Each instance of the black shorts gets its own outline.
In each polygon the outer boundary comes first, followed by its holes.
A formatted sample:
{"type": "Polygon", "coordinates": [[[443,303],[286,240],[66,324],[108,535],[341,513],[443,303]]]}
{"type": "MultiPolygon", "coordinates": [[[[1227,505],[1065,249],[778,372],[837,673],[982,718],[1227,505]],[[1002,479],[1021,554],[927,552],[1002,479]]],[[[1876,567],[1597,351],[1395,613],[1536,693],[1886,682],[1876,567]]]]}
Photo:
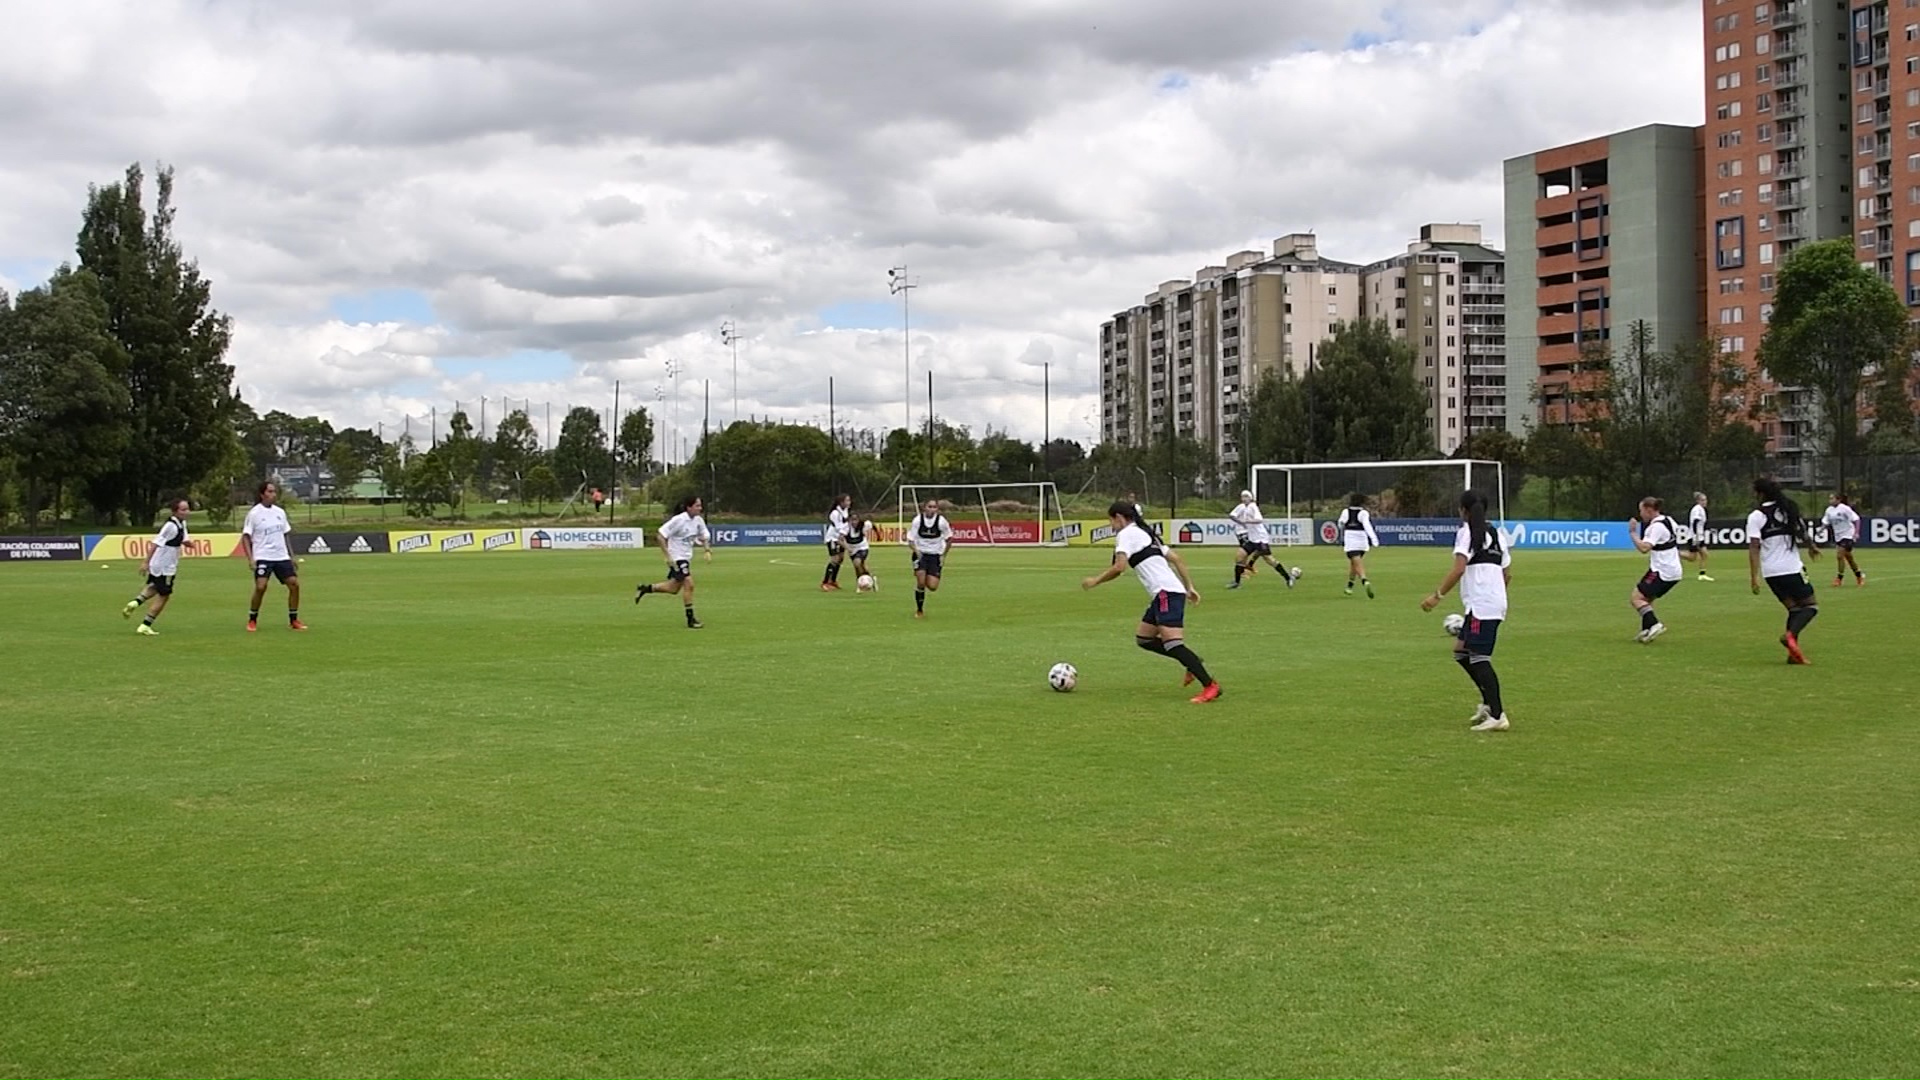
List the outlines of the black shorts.
{"type": "Polygon", "coordinates": [[[943,562],[943,556],[935,554],[923,554],[916,555],[914,562],[915,571],[937,579],[942,576],[943,562]]]}
{"type": "Polygon", "coordinates": [[[1242,551],[1249,556],[1264,556],[1271,557],[1271,548],[1269,544],[1257,543],[1244,539],[1240,544],[1242,551]]]}
{"type": "Polygon", "coordinates": [[[1661,578],[1656,572],[1649,570],[1636,584],[1637,591],[1646,599],[1650,601],[1659,599],[1679,584],[1678,580],[1669,581],[1661,578]]]}
{"type": "Polygon", "coordinates": [[[1802,573],[1771,576],[1764,579],[1776,598],[1785,603],[1789,603],[1814,600],[1815,594],[1814,588],[1803,571],[1802,573]]]}
{"type": "Polygon", "coordinates": [[[840,556],[844,550],[844,546],[839,540],[830,540],[826,542],[827,553],[830,558],[840,556]]]}
{"type": "Polygon", "coordinates": [[[1848,552],[1852,552],[1857,541],[1853,538],[1845,538],[1837,541],[1837,546],[1842,550],[1848,552]]]}
{"type": "Polygon", "coordinates": [[[1182,628],[1184,624],[1184,609],[1187,598],[1186,593],[1172,593],[1164,590],[1156,593],[1141,617],[1141,623],[1167,628],[1182,628]]]}
{"type": "Polygon", "coordinates": [[[691,577],[690,561],[686,560],[681,560],[670,563],[668,571],[668,577],[670,581],[688,581],[691,577]]]}
{"type": "Polygon", "coordinates": [[[1693,554],[1698,554],[1703,548],[1703,544],[1697,540],[1692,540],[1686,546],[1686,552],[1693,554]]]}
{"type": "Polygon", "coordinates": [[[847,550],[848,559],[857,563],[864,563],[870,555],[870,545],[863,543],[847,550]]]}
{"type": "Polygon", "coordinates": [[[1368,548],[1363,547],[1359,548],[1349,548],[1345,549],[1345,555],[1350,559],[1364,557],[1368,552],[1368,548]]]}
{"type": "Polygon", "coordinates": [[[254,562],[254,575],[256,579],[264,579],[270,575],[283,584],[298,576],[293,560],[283,559],[281,560],[258,560],[254,562]]]}
{"type": "Polygon", "coordinates": [[[147,578],[147,586],[151,588],[156,595],[164,597],[170,597],[174,590],[175,575],[153,575],[149,574],[147,578]]]}
{"type": "Polygon", "coordinates": [[[1489,657],[1494,654],[1498,632],[1502,620],[1492,620],[1480,619],[1469,613],[1460,633],[1460,639],[1466,652],[1470,654],[1489,657]]]}

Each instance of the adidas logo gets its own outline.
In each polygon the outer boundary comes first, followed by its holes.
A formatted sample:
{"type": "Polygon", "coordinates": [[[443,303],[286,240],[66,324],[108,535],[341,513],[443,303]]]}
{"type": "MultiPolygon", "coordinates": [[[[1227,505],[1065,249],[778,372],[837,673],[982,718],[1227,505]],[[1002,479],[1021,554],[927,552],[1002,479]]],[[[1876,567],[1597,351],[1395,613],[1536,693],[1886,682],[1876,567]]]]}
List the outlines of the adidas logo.
{"type": "Polygon", "coordinates": [[[372,549],[370,544],[366,540],[364,536],[357,536],[347,549],[351,553],[371,553],[372,549]]]}
{"type": "Polygon", "coordinates": [[[328,546],[323,537],[316,537],[307,549],[309,554],[324,554],[331,553],[332,549],[328,546]]]}

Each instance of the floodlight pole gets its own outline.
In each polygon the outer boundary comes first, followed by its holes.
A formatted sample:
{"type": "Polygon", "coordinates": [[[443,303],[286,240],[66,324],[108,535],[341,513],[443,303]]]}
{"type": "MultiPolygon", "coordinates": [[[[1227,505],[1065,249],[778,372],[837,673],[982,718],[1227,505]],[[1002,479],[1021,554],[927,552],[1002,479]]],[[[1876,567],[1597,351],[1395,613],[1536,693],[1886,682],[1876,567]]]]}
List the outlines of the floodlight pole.
{"type": "Polygon", "coordinates": [[[907,268],[904,264],[888,270],[889,294],[900,296],[902,305],[903,351],[903,429],[911,434],[910,406],[912,394],[911,379],[910,292],[918,284],[908,277],[907,268]]]}
{"type": "Polygon", "coordinates": [[[738,409],[738,354],[737,345],[739,337],[735,323],[730,319],[722,323],[720,330],[721,340],[730,348],[732,363],[732,377],[733,421],[737,422],[739,418],[738,409]]]}

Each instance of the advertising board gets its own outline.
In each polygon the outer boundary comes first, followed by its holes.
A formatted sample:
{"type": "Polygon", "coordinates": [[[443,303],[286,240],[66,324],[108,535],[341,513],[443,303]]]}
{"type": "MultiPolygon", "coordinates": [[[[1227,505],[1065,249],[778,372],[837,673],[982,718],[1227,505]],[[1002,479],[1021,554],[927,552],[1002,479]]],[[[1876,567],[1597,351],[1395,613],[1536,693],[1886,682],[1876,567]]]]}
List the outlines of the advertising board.
{"type": "Polygon", "coordinates": [[[75,561],[82,558],[84,549],[84,538],[79,536],[59,537],[0,537],[0,558],[8,561],[21,560],[50,560],[75,561]]]}
{"type": "Polygon", "coordinates": [[[647,530],[640,528],[618,527],[544,527],[524,530],[523,544],[526,549],[535,550],[639,549],[647,546],[647,530]]]}
{"type": "Polygon", "coordinates": [[[523,549],[520,529],[482,528],[458,530],[422,530],[388,533],[388,539],[392,552],[399,554],[441,553],[445,554],[478,553],[523,549]]]}
{"type": "Polygon", "coordinates": [[[388,553],[390,549],[389,533],[383,532],[296,532],[289,537],[289,550],[297,557],[337,554],[367,554],[388,553]]]}
{"type": "MultiPolygon", "coordinates": [[[[149,535],[129,534],[94,534],[83,537],[83,557],[89,560],[108,560],[119,559],[142,560],[147,558],[154,546],[149,535]]],[[[188,558],[235,557],[240,555],[241,534],[235,533],[204,533],[190,532],[188,542],[182,546],[182,556],[188,558]]]]}
{"type": "MultiPolygon", "coordinates": [[[[1237,546],[1239,542],[1234,521],[1226,518],[1189,518],[1176,520],[1170,533],[1162,532],[1163,536],[1178,546],[1237,546]]],[[[1276,519],[1265,522],[1272,546],[1298,545],[1307,543],[1312,525],[1311,519],[1276,519]]]]}

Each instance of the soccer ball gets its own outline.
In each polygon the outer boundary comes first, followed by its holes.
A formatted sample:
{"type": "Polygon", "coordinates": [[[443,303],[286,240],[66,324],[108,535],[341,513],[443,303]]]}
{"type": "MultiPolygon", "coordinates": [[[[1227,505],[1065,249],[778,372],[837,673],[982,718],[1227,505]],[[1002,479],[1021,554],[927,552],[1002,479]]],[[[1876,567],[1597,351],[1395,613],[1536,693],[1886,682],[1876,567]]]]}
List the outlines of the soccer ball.
{"type": "Polygon", "coordinates": [[[874,591],[878,588],[875,578],[869,574],[862,574],[857,579],[856,583],[858,591],[865,592],[874,591]]]}
{"type": "Polygon", "coordinates": [[[1300,578],[1303,572],[1302,566],[1294,566],[1290,568],[1290,575],[1296,579],[1300,578]]]}
{"type": "Polygon", "coordinates": [[[1465,625],[1465,620],[1463,616],[1457,613],[1451,613],[1444,617],[1443,626],[1445,633],[1450,636],[1459,636],[1465,625]]]}
{"type": "Polygon", "coordinates": [[[1069,663],[1062,662],[1054,664],[1048,674],[1049,685],[1057,692],[1069,692],[1076,688],[1077,682],[1077,670],[1069,663]]]}

